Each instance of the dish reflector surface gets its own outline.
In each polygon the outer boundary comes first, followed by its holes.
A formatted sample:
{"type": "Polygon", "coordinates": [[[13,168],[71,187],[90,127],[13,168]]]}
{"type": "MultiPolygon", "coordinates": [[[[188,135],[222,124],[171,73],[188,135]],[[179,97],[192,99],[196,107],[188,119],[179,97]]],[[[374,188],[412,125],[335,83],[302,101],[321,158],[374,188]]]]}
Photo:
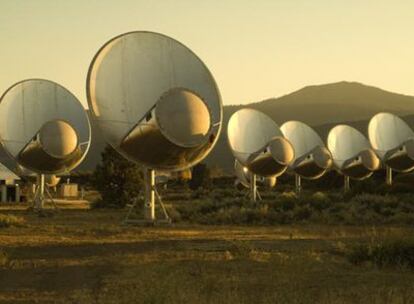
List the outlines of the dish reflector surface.
{"type": "Polygon", "coordinates": [[[327,145],[332,155],[333,161],[337,168],[341,168],[345,161],[349,160],[357,155],[362,151],[371,148],[369,142],[365,136],[360,132],[354,128],[347,125],[339,125],[332,128],[328,135],[327,145]]]}
{"type": "Polygon", "coordinates": [[[408,140],[414,138],[414,133],[412,129],[408,125],[408,124],[399,117],[390,113],[379,113],[372,118],[369,123],[368,129],[368,133],[371,144],[374,149],[381,159],[384,159],[384,157],[387,152],[399,147],[403,144],[408,140]]]}
{"type": "Polygon", "coordinates": [[[260,151],[267,146],[274,137],[284,137],[278,126],[273,120],[266,115],[256,110],[250,109],[241,109],[232,115],[228,123],[227,134],[230,147],[234,155],[239,162],[243,164],[247,163],[250,156],[255,153],[260,151]]]}
{"type": "Polygon", "coordinates": [[[374,170],[378,169],[380,165],[380,161],[371,148],[370,144],[366,137],[359,131],[347,125],[338,125],[329,131],[327,142],[328,148],[332,154],[333,162],[337,170],[348,176],[357,179],[362,179],[370,176],[374,170]]]}
{"type": "Polygon", "coordinates": [[[386,165],[395,170],[401,172],[407,172],[414,169],[414,132],[402,119],[397,116],[390,113],[379,113],[372,118],[369,123],[368,132],[371,144],[379,156],[386,165]]]}
{"type": "Polygon", "coordinates": [[[61,173],[70,171],[82,161],[90,145],[90,124],[86,113],[83,107],[76,97],[63,87],[56,83],[47,80],[35,79],[30,79],[18,83],[9,88],[0,99],[0,137],[5,150],[19,163],[25,167],[38,173],[61,173]]]}
{"type": "Polygon", "coordinates": [[[325,145],[320,137],[312,128],[305,124],[301,122],[297,121],[288,121],[281,126],[281,130],[285,137],[290,141],[294,148],[295,152],[295,159],[299,158],[307,154],[311,151],[318,146],[325,146],[325,145]]]}
{"type": "Polygon", "coordinates": [[[313,179],[317,178],[324,174],[331,165],[332,162],[330,153],[320,137],[310,126],[298,121],[288,121],[281,126],[281,131],[293,146],[295,153],[295,157],[288,167],[301,176],[306,178],[313,179]]]}
{"type": "Polygon", "coordinates": [[[87,87],[88,102],[93,116],[100,128],[107,142],[126,157],[150,168],[168,170],[180,170],[190,167],[207,155],[217,140],[221,125],[222,115],[221,98],[216,84],[211,74],[205,65],[192,51],[176,40],[158,33],[148,32],[130,32],[116,37],[109,41],[98,51],[89,68],[87,87]]]}

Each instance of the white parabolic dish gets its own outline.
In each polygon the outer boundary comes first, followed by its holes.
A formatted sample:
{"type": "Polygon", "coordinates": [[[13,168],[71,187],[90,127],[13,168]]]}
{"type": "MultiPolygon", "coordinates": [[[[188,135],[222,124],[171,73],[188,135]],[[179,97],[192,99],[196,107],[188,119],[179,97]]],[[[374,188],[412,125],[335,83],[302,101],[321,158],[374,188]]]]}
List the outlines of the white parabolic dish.
{"type": "Polygon", "coordinates": [[[235,157],[241,164],[246,165],[249,157],[262,149],[275,137],[283,135],[278,126],[271,118],[257,110],[251,109],[241,109],[232,115],[228,123],[227,133],[228,135],[228,141],[231,149],[235,157]]]}
{"type": "Polygon", "coordinates": [[[107,42],[98,52],[90,65],[87,84],[87,96],[92,115],[99,126],[107,142],[126,157],[149,168],[167,170],[180,170],[190,167],[204,158],[216,143],[221,126],[222,116],[222,107],[220,94],[214,79],[204,63],[189,49],[178,41],[158,33],[138,31],[120,35],[107,42]]]}
{"type": "Polygon", "coordinates": [[[260,176],[278,176],[282,174],[294,157],[294,151],[289,141],[284,137],[277,124],[270,118],[266,115],[256,110],[250,109],[241,109],[233,114],[230,118],[227,129],[228,141],[229,145],[234,156],[242,165],[248,168],[251,172],[260,176]]]}
{"type": "Polygon", "coordinates": [[[347,125],[339,125],[331,129],[328,135],[327,144],[328,148],[332,155],[334,164],[338,168],[342,168],[343,163],[359,154],[362,151],[366,149],[370,149],[370,144],[366,137],[360,132],[354,128],[347,125]]]}
{"type": "Polygon", "coordinates": [[[414,167],[414,132],[408,125],[408,124],[399,117],[390,113],[379,113],[370,120],[368,128],[368,134],[372,146],[383,162],[391,168],[397,171],[404,172],[411,171],[414,167]]]}
{"type": "Polygon", "coordinates": [[[289,168],[305,178],[314,179],[323,175],[330,167],[332,162],[330,153],[320,137],[316,132],[316,131],[304,123],[297,121],[288,121],[281,126],[281,130],[284,135],[291,143],[295,151],[295,159],[290,163],[289,168]]]}
{"type": "Polygon", "coordinates": [[[43,173],[56,174],[68,172],[77,166],[84,158],[88,150],[90,143],[91,130],[88,117],[83,107],[77,98],[66,89],[58,84],[48,80],[36,79],[28,79],[15,84],[4,93],[0,100],[0,137],[5,150],[21,165],[37,173],[43,173]]]}
{"type": "Polygon", "coordinates": [[[372,150],[369,142],[363,134],[354,128],[347,125],[337,125],[329,132],[327,140],[327,145],[332,155],[334,165],[336,169],[345,174],[357,179],[360,179],[368,177],[372,171],[378,169],[380,163],[378,158],[372,150]]]}
{"type": "Polygon", "coordinates": [[[325,146],[321,138],[312,128],[305,124],[299,121],[288,121],[281,126],[281,130],[285,137],[291,142],[294,147],[295,151],[295,159],[296,159],[308,153],[316,147],[321,146],[325,146]]]}

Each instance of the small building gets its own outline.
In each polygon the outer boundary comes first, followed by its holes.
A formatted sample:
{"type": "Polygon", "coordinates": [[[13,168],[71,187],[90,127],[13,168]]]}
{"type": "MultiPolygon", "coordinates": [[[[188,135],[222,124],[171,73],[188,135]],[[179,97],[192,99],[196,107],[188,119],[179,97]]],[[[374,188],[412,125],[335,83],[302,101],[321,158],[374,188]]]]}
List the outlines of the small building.
{"type": "Polygon", "coordinates": [[[79,197],[78,188],[78,184],[74,183],[62,183],[59,187],[59,197],[62,198],[77,198],[79,197]]]}
{"type": "Polygon", "coordinates": [[[0,163],[0,191],[1,193],[0,198],[0,203],[18,202],[22,201],[21,200],[21,191],[19,183],[20,179],[17,175],[0,163]]]}

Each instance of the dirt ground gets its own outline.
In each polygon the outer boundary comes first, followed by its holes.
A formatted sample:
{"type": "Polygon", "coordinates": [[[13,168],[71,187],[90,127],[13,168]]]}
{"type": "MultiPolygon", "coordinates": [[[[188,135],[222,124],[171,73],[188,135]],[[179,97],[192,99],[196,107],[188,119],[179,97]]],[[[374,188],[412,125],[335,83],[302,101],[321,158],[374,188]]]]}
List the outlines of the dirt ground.
{"type": "Polygon", "coordinates": [[[61,210],[51,217],[39,217],[25,210],[2,210],[0,214],[11,214],[24,218],[25,222],[21,227],[0,228],[0,303],[414,303],[414,271],[407,269],[379,269],[372,265],[355,266],[349,263],[344,254],[348,245],[358,242],[369,242],[372,237],[413,235],[414,229],[407,227],[297,226],[248,227],[174,225],[170,227],[140,227],[122,226],[124,210],[61,210]]]}

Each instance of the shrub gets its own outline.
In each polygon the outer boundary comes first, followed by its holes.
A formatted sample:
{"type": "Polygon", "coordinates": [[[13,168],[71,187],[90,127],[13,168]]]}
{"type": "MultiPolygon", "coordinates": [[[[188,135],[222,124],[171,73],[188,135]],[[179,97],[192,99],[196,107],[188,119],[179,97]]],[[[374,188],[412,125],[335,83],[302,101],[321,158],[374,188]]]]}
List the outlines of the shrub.
{"type": "Polygon", "coordinates": [[[93,175],[93,185],[100,193],[102,198],[102,202],[97,202],[94,206],[105,207],[123,207],[129,203],[133,203],[142,188],[143,182],[141,170],[139,166],[122,156],[111,147],[107,146],[102,154],[102,163],[98,165],[93,175]]]}
{"type": "Polygon", "coordinates": [[[25,222],[25,221],[23,218],[11,215],[8,215],[0,214],[0,228],[4,228],[12,226],[23,226],[25,222]]]}
{"type": "Polygon", "coordinates": [[[293,211],[293,219],[300,222],[308,220],[311,217],[312,213],[311,208],[310,210],[309,206],[297,206],[293,211]]]}
{"type": "Polygon", "coordinates": [[[6,252],[5,252],[1,250],[0,251],[0,267],[2,267],[7,266],[9,262],[9,258],[6,252]]]}
{"type": "Polygon", "coordinates": [[[322,192],[315,192],[310,198],[310,202],[312,207],[317,210],[320,211],[321,211],[328,208],[331,204],[332,203],[329,196],[322,192]]]}
{"type": "Polygon", "coordinates": [[[407,239],[405,240],[392,240],[378,241],[367,244],[359,244],[350,248],[349,252],[347,253],[347,257],[350,262],[356,265],[366,262],[370,262],[379,267],[406,267],[414,269],[414,239],[407,239]]]}
{"type": "Polygon", "coordinates": [[[192,176],[190,180],[189,181],[189,185],[190,189],[195,190],[201,187],[202,187],[206,188],[210,186],[210,171],[207,166],[206,164],[199,163],[192,168],[192,176]]]}
{"type": "Polygon", "coordinates": [[[295,207],[296,206],[298,197],[297,197],[296,193],[292,192],[284,192],[276,198],[276,203],[275,207],[278,209],[282,209],[280,210],[285,211],[293,210],[295,207]]]}

